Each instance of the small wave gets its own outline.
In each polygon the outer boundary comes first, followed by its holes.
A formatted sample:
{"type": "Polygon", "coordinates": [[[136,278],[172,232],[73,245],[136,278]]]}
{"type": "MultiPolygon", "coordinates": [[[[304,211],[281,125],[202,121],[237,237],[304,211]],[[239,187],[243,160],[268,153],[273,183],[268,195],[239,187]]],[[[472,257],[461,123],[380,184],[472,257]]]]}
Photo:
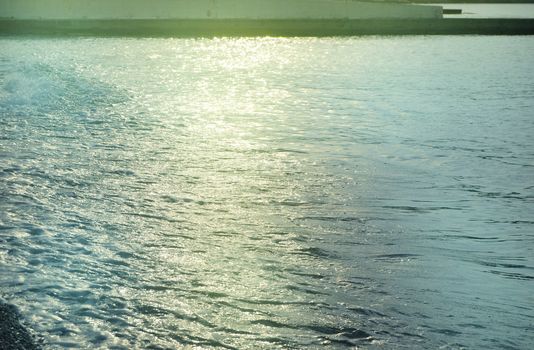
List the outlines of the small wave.
{"type": "Polygon", "coordinates": [[[314,273],[306,273],[298,271],[288,270],[291,274],[307,278],[317,279],[320,280],[326,278],[323,275],[314,273]]]}
{"type": "Polygon", "coordinates": [[[309,247],[307,248],[301,248],[291,252],[291,254],[298,255],[304,255],[312,257],[321,258],[333,257],[334,255],[331,253],[321,248],[317,247],[309,247]]]}
{"type": "Polygon", "coordinates": [[[420,257],[422,256],[418,254],[402,253],[398,253],[394,254],[386,254],[378,255],[374,256],[374,259],[379,260],[391,261],[395,261],[407,259],[411,259],[420,257]]]}
{"type": "Polygon", "coordinates": [[[353,307],[348,307],[347,309],[356,313],[367,316],[373,316],[386,317],[386,315],[380,312],[379,311],[364,307],[356,306],[351,306],[353,307]]]}
{"type": "Polygon", "coordinates": [[[295,291],[299,293],[301,293],[313,295],[327,295],[330,293],[327,293],[312,289],[294,285],[288,285],[284,287],[287,290],[291,291],[295,291]]]}
{"type": "Polygon", "coordinates": [[[455,238],[472,240],[483,241],[493,241],[502,240],[498,237],[482,237],[466,235],[444,235],[444,237],[451,238],[455,238]]]}
{"type": "Polygon", "coordinates": [[[298,327],[283,323],[267,319],[261,319],[257,320],[253,320],[248,323],[255,325],[260,325],[273,328],[278,328],[287,329],[294,328],[292,329],[298,328],[298,327]]]}
{"type": "Polygon", "coordinates": [[[324,326],[308,326],[307,328],[321,335],[318,338],[322,340],[322,345],[334,344],[341,345],[345,347],[351,347],[351,348],[363,343],[367,344],[374,340],[373,336],[369,333],[363,330],[355,328],[340,328],[324,326]]]}
{"type": "Polygon", "coordinates": [[[511,268],[518,269],[527,269],[534,270],[534,267],[527,266],[522,264],[521,264],[499,263],[486,261],[476,261],[481,265],[491,267],[511,268]]]}
{"type": "Polygon", "coordinates": [[[508,272],[496,270],[489,270],[490,273],[504,277],[510,279],[521,280],[528,281],[532,281],[534,280],[534,276],[524,274],[520,273],[508,272]]]}
{"type": "Polygon", "coordinates": [[[462,332],[460,331],[455,330],[451,329],[431,329],[430,332],[441,334],[449,336],[457,336],[462,334],[462,332]]]}
{"type": "Polygon", "coordinates": [[[382,208],[387,209],[391,209],[410,212],[419,213],[427,213],[432,211],[445,210],[463,210],[462,208],[454,207],[443,206],[429,207],[404,206],[403,206],[382,206],[382,208]]]}
{"type": "Polygon", "coordinates": [[[256,305],[304,305],[321,306],[325,306],[327,305],[321,302],[307,301],[301,301],[281,300],[277,300],[255,299],[245,299],[239,298],[235,300],[245,303],[256,305]]]}
{"type": "Polygon", "coordinates": [[[26,63],[21,65],[10,65],[16,68],[6,73],[0,83],[0,109],[3,113],[20,115],[22,113],[34,116],[36,110],[43,114],[58,112],[64,112],[72,115],[83,111],[92,112],[97,108],[127,101],[127,95],[108,85],[101,82],[88,80],[71,70],[65,69],[60,70],[48,65],[40,63],[26,63]]]}

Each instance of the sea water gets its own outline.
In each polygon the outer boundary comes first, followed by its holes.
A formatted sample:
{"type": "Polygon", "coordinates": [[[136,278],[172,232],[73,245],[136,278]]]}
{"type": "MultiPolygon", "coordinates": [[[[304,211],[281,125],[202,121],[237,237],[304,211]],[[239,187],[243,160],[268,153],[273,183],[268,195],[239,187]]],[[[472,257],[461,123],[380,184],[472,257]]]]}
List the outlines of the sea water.
{"type": "Polygon", "coordinates": [[[0,44],[0,297],[18,307],[25,322],[46,348],[125,349],[225,348],[234,349],[348,348],[381,349],[529,349],[534,339],[534,37],[421,36],[413,37],[179,39],[3,37],[0,44]]]}

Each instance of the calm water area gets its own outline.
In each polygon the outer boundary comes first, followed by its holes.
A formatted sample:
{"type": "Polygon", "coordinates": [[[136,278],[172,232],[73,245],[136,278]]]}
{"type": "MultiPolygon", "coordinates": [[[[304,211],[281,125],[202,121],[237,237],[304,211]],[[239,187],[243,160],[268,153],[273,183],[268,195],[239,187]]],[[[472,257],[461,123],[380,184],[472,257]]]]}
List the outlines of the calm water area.
{"type": "Polygon", "coordinates": [[[344,349],[532,349],[534,336],[534,36],[393,36],[389,37],[188,39],[4,37],[0,39],[0,300],[16,306],[45,349],[211,349],[344,349]]]}

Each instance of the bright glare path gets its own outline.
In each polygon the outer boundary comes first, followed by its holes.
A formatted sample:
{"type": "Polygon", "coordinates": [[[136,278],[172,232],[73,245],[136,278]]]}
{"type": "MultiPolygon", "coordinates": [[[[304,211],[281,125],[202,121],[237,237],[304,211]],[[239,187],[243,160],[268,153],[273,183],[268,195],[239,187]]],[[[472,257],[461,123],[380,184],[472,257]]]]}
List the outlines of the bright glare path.
{"type": "Polygon", "coordinates": [[[438,348],[525,349],[534,342],[532,285],[534,278],[533,230],[534,102],[532,59],[534,55],[534,37],[422,37],[294,39],[51,39],[1,38],[0,60],[0,297],[17,307],[48,348],[168,349],[181,347],[250,349],[344,347],[424,349],[438,348]]]}

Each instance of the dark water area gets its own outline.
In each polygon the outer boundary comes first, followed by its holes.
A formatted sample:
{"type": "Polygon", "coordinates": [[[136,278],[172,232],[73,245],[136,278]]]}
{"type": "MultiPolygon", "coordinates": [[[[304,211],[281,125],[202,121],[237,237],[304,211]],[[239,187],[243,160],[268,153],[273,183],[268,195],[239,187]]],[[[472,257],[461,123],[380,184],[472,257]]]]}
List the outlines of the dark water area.
{"type": "Polygon", "coordinates": [[[24,321],[47,348],[172,349],[178,348],[283,349],[312,348],[415,349],[531,349],[534,336],[534,37],[407,36],[402,37],[251,39],[62,39],[2,38],[0,42],[0,298],[19,309],[24,321]]]}

